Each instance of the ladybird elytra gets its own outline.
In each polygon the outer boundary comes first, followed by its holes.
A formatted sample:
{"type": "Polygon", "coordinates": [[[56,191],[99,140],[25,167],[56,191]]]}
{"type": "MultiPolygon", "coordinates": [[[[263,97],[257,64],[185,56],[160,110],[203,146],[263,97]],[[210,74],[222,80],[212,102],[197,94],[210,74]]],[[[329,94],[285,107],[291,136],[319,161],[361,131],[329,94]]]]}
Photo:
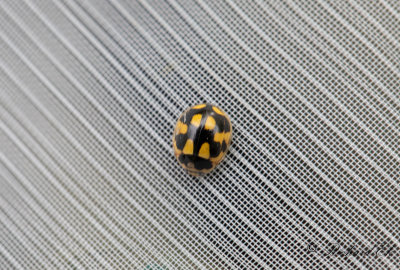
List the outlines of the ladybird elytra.
{"type": "Polygon", "coordinates": [[[230,146],[232,137],[232,129],[230,120],[227,114],[215,105],[206,103],[193,106],[184,111],[177,121],[173,135],[173,146],[175,155],[178,161],[187,172],[194,176],[201,176],[210,172],[223,160],[230,146]]]}

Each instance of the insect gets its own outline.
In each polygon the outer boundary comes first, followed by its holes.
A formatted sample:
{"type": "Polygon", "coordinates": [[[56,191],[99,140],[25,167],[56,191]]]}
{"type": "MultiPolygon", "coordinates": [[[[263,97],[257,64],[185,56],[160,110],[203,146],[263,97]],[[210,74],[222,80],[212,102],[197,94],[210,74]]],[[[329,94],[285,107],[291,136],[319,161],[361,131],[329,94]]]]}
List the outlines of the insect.
{"type": "Polygon", "coordinates": [[[232,129],[230,120],[227,114],[215,105],[207,104],[199,104],[189,108],[181,114],[177,122],[173,136],[173,144],[175,155],[178,161],[187,172],[194,176],[201,176],[210,172],[223,160],[230,146],[232,137],[232,129]]]}

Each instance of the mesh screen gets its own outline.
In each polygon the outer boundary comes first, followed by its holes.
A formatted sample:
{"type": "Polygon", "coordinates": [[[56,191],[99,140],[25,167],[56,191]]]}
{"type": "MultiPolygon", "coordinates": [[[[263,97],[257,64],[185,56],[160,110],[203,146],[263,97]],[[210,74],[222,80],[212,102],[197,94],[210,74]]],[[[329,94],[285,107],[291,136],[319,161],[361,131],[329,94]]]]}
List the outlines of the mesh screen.
{"type": "Polygon", "coordinates": [[[397,0],[367,1],[358,0],[342,1],[220,1],[204,0],[133,1],[123,0],[61,1],[0,1],[0,269],[372,269],[400,269],[400,185],[400,6],[397,0]],[[230,116],[234,128],[232,146],[225,160],[209,175],[196,179],[184,172],[175,159],[172,146],[172,134],[177,117],[189,106],[204,102],[215,103],[230,116]]]}

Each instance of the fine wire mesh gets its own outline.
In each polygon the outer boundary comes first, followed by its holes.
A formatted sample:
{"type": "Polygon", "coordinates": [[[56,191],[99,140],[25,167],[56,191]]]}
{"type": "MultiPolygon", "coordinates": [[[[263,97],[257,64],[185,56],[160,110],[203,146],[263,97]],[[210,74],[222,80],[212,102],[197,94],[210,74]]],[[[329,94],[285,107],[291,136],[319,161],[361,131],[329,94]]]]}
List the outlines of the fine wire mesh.
{"type": "Polygon", "coordinates": [[[164,1],[92,0],[83,1],[9,0],[0,3],[0,269],[359,269],[400,269],[400,185],[400,4],[393,0],[371,1],[354,0],[346,1],[261,1],[168,0],[164,1]],[[227,157],[210,175],[196,180],[183,171],[173,155],[172,134],[177,117],[189,106],[205,102],[217,104],[230,116],[233,128],[233,142],[227,157]],[[393,249],[390,254],[351,255],[319,253],[337,244],[344,248],[352,246],[361,251],[385,244],[393,249]],[[309,249],[311,243],[317,247],[317,253],[309,249]]]}

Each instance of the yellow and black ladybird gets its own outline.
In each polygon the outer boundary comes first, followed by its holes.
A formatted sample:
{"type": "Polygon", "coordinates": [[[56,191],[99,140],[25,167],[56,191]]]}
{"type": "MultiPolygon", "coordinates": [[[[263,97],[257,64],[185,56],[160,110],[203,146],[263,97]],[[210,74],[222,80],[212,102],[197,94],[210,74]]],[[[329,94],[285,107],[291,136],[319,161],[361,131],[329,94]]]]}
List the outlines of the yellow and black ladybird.
{"type": "Polygon", "coordinates": [[[200,176],[210,172],[222,161],[228,151],[231,142],[232,134],[232,129],[229,117],[219,108],[214,105],[208,104],[199,104],[187,109],[178,119],[173,136],[173,144],[175,155],[178,161],[182,166],[186,170],[193,176],[200,176]]]}

